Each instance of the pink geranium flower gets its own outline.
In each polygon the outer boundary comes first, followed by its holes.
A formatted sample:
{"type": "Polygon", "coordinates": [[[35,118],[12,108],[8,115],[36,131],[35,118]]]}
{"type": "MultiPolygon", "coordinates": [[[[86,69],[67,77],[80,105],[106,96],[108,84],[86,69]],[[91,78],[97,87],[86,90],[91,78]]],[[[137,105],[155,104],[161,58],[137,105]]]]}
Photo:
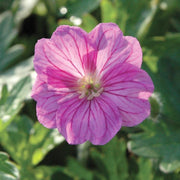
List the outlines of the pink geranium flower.
{"type": "Polygon", "coordinates": [[[94,28],[90,33],[87,33],[80,28],[64,25],[57,28],[50,39],[42,39],[38,41],[35,47],[34,67],[37,74],[37,78],[32,91],[32,98],[37,101],[37,116],[39,121],[47,128],[58,128],[59,132],[65,137],[68,143],[73,144],[79,144],[88,140],[95,144],[105,144],[120,130],[121,126],[134,126],[142,122],[150,113],[150,105],[148,100],[154,89],[152,81],[148,74],[143,70],[140,69],[142,61],[142,51],[139,43],[136,38],[129,36],[123,36],[123,34],[117,25],[112,23],[101,23],[94,28]]]}

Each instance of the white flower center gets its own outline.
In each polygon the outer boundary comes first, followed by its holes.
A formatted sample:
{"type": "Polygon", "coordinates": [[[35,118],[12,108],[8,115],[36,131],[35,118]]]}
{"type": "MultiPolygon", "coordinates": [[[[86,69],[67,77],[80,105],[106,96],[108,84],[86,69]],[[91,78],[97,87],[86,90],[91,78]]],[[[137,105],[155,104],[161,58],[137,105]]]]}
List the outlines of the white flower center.
{"type": "Polygon", "coordinates": [[[101,83],[95,78],[92,76],[87,76],[83,78],[79,81],[78,85],[79,83],[79,88],[78,93],[80,93],[80,94],[79,98],[81,99],[85,97],[87,97],[87,100],[91,100],[95,97],[101,96],[100,95],[103,91],[103,87],[101,87],[101,83]]]}

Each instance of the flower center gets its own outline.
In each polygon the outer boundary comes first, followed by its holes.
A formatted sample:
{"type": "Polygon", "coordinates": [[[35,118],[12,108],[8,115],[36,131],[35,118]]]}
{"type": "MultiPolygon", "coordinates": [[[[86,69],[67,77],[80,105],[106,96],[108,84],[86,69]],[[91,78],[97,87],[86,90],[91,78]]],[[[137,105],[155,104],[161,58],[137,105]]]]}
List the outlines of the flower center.
{"type": "Polygon", "coordinates": [[[79,98],[81,99],[85,97],[87,97],[87,100],[91,100],[95,97],[101,96],[99,95],[103,92],[103,88],[102,88],[100,83],[97,79],[92,77],[93,76],[87,76],[83,78],[79,81],[79,89],[78,93],[80,93],[80,94],[79,98]]]}

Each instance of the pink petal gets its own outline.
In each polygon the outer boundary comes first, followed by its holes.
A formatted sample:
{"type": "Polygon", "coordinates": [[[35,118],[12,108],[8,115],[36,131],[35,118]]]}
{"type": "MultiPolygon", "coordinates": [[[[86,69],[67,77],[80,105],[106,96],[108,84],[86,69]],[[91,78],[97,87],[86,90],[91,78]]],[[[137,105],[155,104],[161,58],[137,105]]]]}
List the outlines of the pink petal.
{"type": "Polygon", "coordinates": [[[120,129],[122,124],[122,120],[117,107],[115,103],[109,98],[105,94],[101,94],[99,97],[94,99],[94,101],[92,101],[91,109],[94,115],[90,120],[90,127],[92,134],[90,141],[94,144],[97,145],[103,145],[113,138],[120,129]],[[94,116],[98,118],[96,120],[93,118],[94,116]],[[102,126],[104,130],[103,132],[102,130],[102,126]]]}
{"type": "Polygon", "coordinates": [[[80,99],[79,98],[77,94],[73,94],[69,96],[66,96],[60,103],[59,109],[58,109],[56,117],[57,121],[57,127],[62,135],[66,138],[67,142],[71,144],[77,144],[82,143],[87,140],[88,140],[89,133],[88,126],[88,119],[87,121],[88,115],[87,110],[89,105],[89,101],[88,100],[86,104],[86,100],[80,99]]]}
{"type": "Polygon", "coordinates": [[[74,89],[77,85],[77,82],[79,78],[78,76],[80,76],[79,74],[73,66],[65,59],[61,58],[60,54],[59,56],[60,51],[54,44],[51,40],[43,39],[42,39],[37,42],[36,47],[34,62],[34,66],[36,71],[38,74],[40,79],[44,81],[49,85],[57,89],[58,88],[70,88],[74,87],[74,89]]]}
{"type": "Polygon", "coordinates": [[[58,106],[57,102],[64,96],[53,90],[49,90],[47,84],[40,80],[38,76],[33,87],[31,97],[37,101],[36,110],[38,119],[41,124],[48,128],[56,128],[56,113],[58,106]]]}
{"type": "Polygon", "coordinates": [[[144,71],[133,65],[126,63],[122,63],[124,64],[119,64],[114,67],[107,72],[103,77],[103,79],[104,93],[117,104],[119,110],[122,118],[122,126],[132,126],[136,125],[140,123],[146,118],[149,116],[150,112],[150,105],[148,101],[148,99],[152,93],[154,89],[154,87],[151,79],[148,74],[144,71]]]}
{"type": "Polygon", "coordinates": [[[73,95],[63,99],[60,103],[59,109],[57,113],[57,127],[62,135],[66,138],[67,142],[71,144],[77,144],[82,143],[88,140],[92,142],[93,144],[97,144],[101,145],[107,143],[119,130],[121,126],[121,121],[118,110],[115,104],[111,100],[106,98],[102,96],[89,101],[85,98],[80,100],[77,95],[73,95]]]}
{"type": "Polygon", "coordinates": [[[132,65],[139,67],[140,69],[142,62],[142,50],[138,40],[135,38],[131,36],[125,36],[125,38],[131,46],[131,52],[129,56],[126,61],[127,63],[134,64],[132,65]]]}
{"type": "Polygon", "coordinates": [[[129,57],[131,50],[131,46],[128,42],[123,36],[123,34],[117,25],[113,23],[102,23],[98,25],[89,33],[89,38],[96,49],[97,53],[97,69],[96,69],[98,73],[104,72],[111,66],[116,63],[123,62],[129,57]]]}
{"type": "Polygon", "coordinates": [[[51,86],[58,91],[62,90],[63,89],[68,89],[69,92],[74,90],[75,92],[75,87],[76,89],[78,85],[78,81],[79,79],[71,74],[66,72],[62,70],[58,70],[50,68],[47,68],[47,73],[46,71],[47,77],[47,83],[50,87],[51,86]]]}
{"type": "Polygon", "coordinates": [[[89,44],[88,34],[80,28],[78,27],[69,26],[65,25],[61,25],[63,26],[59,26],[53,34],[51,38],[52,41],[54,42],[61,53],[61,56],[65,58],[63,59],[68,59],[73,64],[74,68],[78,70],[82,76],[83,74],[84,76],[84,72],[87,73],[94,71],[96,66],[96,54],[97,54],[94,48],[90,42],[89,44]]]}
{"type": "Polygon", "coordinates": [[[35,50],[34,63],[34,67],[37,73],[45,80],[47,79],[47,70],[48,68],[51,69],[62,71],[69,73],[76,77],[81,77],[81,72],[73,66],[73,65],[67,58],[62,56],[61,53],[61,52],[51,40],[47,39],[41,39],[36,43],[35,50]]]}

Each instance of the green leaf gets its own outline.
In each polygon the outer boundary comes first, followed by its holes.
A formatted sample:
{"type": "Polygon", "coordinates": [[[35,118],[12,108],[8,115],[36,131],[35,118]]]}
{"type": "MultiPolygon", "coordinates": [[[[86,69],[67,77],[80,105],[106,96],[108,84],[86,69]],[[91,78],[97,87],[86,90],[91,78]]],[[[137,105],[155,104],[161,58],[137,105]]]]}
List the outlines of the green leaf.
{"type": "Polygon", "coordinates": [[[76,160],[72,158],[69,158],[67,166],[68,168],[67,167],[68,174],[75,178],[80,179],[92,180],[93,178],[93,173],[84,167],[76,160]]]}
{"type": "Polygon", "coordinates": [[[4,51],[7,49],[11,42],[15,37],[17,33],[17,32],[14,28],[13,17],[11,13],[12,12],[7,11],[2,14],[0,14],[0,56],[1,58],[3,53],[4,55],[4,51]]]}
{"type": "Polygon", "coordinates": [[[146,158],[147,159],[143,158],[139,158],[137,161],[138,165],[138,174],[136,175],[136,179],[139,180],[153,180],[154,178],[153,179],[152,165],[152,161],[146,158]]]}
{"type": "Polygon", "coordinates": [[[151,74],[152,79],[154,83],[156,90],[159,104],[161,107],[161,114],[159,115],[163,115],[166,116],[165,121],[168,123],[173,124],[176,126],[180,124],[179,120],[180,112],[180,107],[178,102],[180,102],[180,96],[178,92],[179,92],[180,88],[178,81],[179,73],[178,69],[180,67],[178,63],[173,60],[169,58],[161,58],[158,63],[158,72],[155,74],[151,74]]]}
{"type": "Polygon", "coordinates": [[[80,17],[85,14],[90,12],[97,8],[100,2],[100,0],[85,0],[87,1],[81,0],[71,0],[67,1],[67,6],[66,6],[68,10],[68,13],[66,13],[70,16],[73,16],[80,17]]]}
{"type": "Polygon", "coordinates": [[[180,1],[176,0],[163,0],[162,2],[166,3],[167,7],[168,12],[169,11],[173,11],[177,9],[180,9],[180,4],[178,2],[180,1]]]}
{"type": "MultiPolygon", "coordinates": [[[[180,98],[179,92],[180,90],[180,85],[179,81],[180,71],[179,72],[180,66],[180,60],[179,62],[180,56],[179,46],[180,42],[180,35],[179,33],[175,33],[173,34],[167,34],[166,36],[162,37],[155,37],[148,40],[144,43],[146,50],[145,48],[144,55],[144,60],[147,66],[156,73],[149,72],[151,76],[154,83],[156,92],[159,94],[159,104],[161,104],[161,109],[162,109],[161,113],[165,115],[168,122],[179,124],[180,108],[179,104],[180,98]]],[[[147,69],[144,63],[143,67],[148,71],[148,67],[147,69]]]]}
{"type": "Polygon", "coordinates": [[[137,37],[140,41],[144,41],[144,40],[148,34],[152,25],[153,21],[155,18],[155,16],[158,10],[159,5],[159,1],[157,0],[152,0],[150,4],[150,10],[146,12],[147,14],[144,19],[140,25],[140,26],[137,32],[137,37]]]}
{"type": "Polygon", "coordinates": [[[24,47],[21,45],[15,45],[9,49],[8,48],[12,42],[12,40],[16,37],[17,33],[17,31],[14,27],[13,17],[11,13],[10,12],[6,12],[2,14],[0,14],[0,65],[1,63],[0,69],[0,73],[1,73],[6,70],[9,66],[14,64],[17,60],[17,56],[18,58],[22,53],[24,51],[24,47]]]}
{"type": "Polygon", "coordinates": [[[9,159],[8,154],[5,153],[0,151],[0,179],[3,180],[15,180],[19,179],[19,172],[15,164],[9,161],[8,159],[8,157],[9,159]]]}
{"type": "Polygon", "coordinates": [[[159,166],[160,170],[164,172],[165,173],[173,172],[175,170],[179,168],[180,168],[180,161],[179,160],[175,160],[171,162],[170,163],[168,159],[167,161],[165,160],[161,162],[159,166]]]}
{"type": "MultiPolygon", "coordinates": [[[[109,143],[105,145],[98,148],[94,147],[90,150],[89,155],[91,159],[91,168],[86,167],[79,162],[73,158],[69,158],[66,167],[63,168],[65,173],[71,177],[75,179],[84,179],[91,180],[95,179],[102,180],[110,179],[117,180],[122,179],[127,179],[128,175],[128,166],[126,156],[126,144],[124,140],[118,140],[115,136],[109,143]]],[[[88,148],[85,145],[84,148],[88,148]]]]}
{"type": "Polygon", "coordinates": [[[2,144],[11,155],[16,162],[23,168],[32,167],[37,164],[43,159],[45,155],[57,145],[64,141],[64,139],[59,133],[57,130],[54,130],[48,129],[44,127],[40,124],[38,122],[34,124],[33,123],[27,116],[23,116],[19,117],[16,117],[13,121],[0,136],[0,141],[2,144]]]}
{"type": "Polygon", "coordinates": [[[179,23],[178,19],[172,18],[172,24],[175,29],[179,32],[180,32],[180,21],[179,23]]]}
{"type": "Polygon", "coordinates": [[[70,20],[66,19],[61,19],[58,21],[58,25],[68,25],[73,26],[73,24],[70,20]]]}
{"type": "Polygon", "coordinates": [[[28,161],[28,156],[32,155],[30,149],[28,149],[28,145],[27,142],[29,138],[30,134],[32,130],[32,121],[30,121],[28,117],[24,116],[20,117],[16,117],[13,121],[6,129],[1,135],[0,133],[0,141],[4,148],[8,151],[11,156],[19,165],[24,165],[22,164],[26,161],[28,161]]]}
{"type": "Polygon", "coordinates": [[[68,175],[66,174],[68,173],[65,173],[62,167],[56,166],[58,167],[54,166],[49,167],[47,166],[40,166],[36,168],[35,167],[34,172],[35,176],[37,180],[43,180],[41,179],[52,180],[74,180],[68,175]]]}
{"type": "Polygon", "coordinates": [[[98,23],[98,22],[93,16],[89,14],[86,14],[82,16],[82,24],[79,26],[82,28],[87,32],[90,32],[98,23]]]}
{"type": "Polygon", "coordinates": [[[2,98],[1,96],[1,101],[3,98],[7,100],[2,104],[0,104],[0,132],[4,130],[10,123],[11,121],[18,112],[19,112],[23,105],[23,101],[26,99],[29,94],[31,90],[31,81],[30,77],[25,77],[25,78],[18,82],[12,89],[9,93],[9,96],[5,98],[5,94],[2,98]]]}
{"type": "Polygon", "coordinates": [[[44,0],[44,3],[46,7],[48,10],[48,12],[54,16],[60,16],[60,12],[59,11],[60,7],[65,6],[66,6],[66,4],[67,0],[55,0],[51,1],[47,0],[44,0]]]}
{"type": "Polygon", "coordinates": [[[99,172],[103,175],[105,179],[110,179],[117,180],[122,179],[122,180],[127,178],[128,176],[128,169],[126,155],[126,145],[124,141],[122,140],[118,140],[117,137],[114,137],[110,142],[103,146],[101,148],[102,153],[92,148],[91,155],[94,161],[98,171],[99,172]]]}
{"type": "Polygon", "coordinates": [[[123,32],[124,34],[136,36],[140,39],[143,40],[149,32],[150,28],[158,7],[158,1],[154,1],[154,0],[150,1],[142,0],[137,1],[127,0],[105,0],[101,1],[101,9],[102,21],[105,22],[112,22],[117,23],[123,32]]]}
{"type": "Polygon", "coordinates": [[[148,49],[143,47],[143,60],[147,65],[149,68],[153,73],[157,73],[158,71],[158,62],[159,58],[158,56],[153,54],[152,49],[148,49]]]}
{"type": "Polygon", "coordinates": [[[8,89],[12,89],[13,86],[15,86],[15,84],[23,78],[27,76],[32,76],[30,77],[34,76],[34,72],[32,71],[33,69],[33,57],[31,57],[24,61],[19,63],[16,65],[10,68],[4,72],[0,74],[0,86],[4,86],[2,85],[5,84],[8,86],[8,89]]]}
{"type": "Polygon", "coordinates": [[[9,95],[8,89],[6,84],[5,83],[2,87],[0,99],[0,105],[4,104],[7,99],[7,98],[9,95]]]}
{"type": "Polygon", "coordinates": [[[101,9],[102,22],[112,22],[116,23],[118,15],[117,9],[115,4],[113,3],[109,0],[103,0],[100,5],[101,9]]]}
{"type": "MultiPolygon", "coordinates": [[[[90,14],[84,14],[82,17],[82,22],[79,26],[87,32],[90,32],[98,23],[98,21],[90,14]]],[[[69,21],[71,20],[65,19],[61,19],[58,21],[58,25],[68,25],[72,26],[74,25],[73,22],[69,21]]]]}
{"type": "Polygon", "coordinates": [[[147,39],[143,42],[143,46],[149,49],[151,49],[153,55],[155,55],[159,57],[164,57],[171,56],[174,60],[179,61],[180,53],[179,49],[180,39],[180,33],[170,33],[163,36],[157,36],[147,39]]]}
{"type": "Polygon", "coordinates": [[[20,173],[21,171],[21,178],[24,180],[73,180],[73,178],[72,178],[66,173],[62,167],[56,166],[38,166],[34,168],[28,168],[28,171],[26,168],[22,169],[21,169],[20,173]]]}
{"type": "Polygon", "coordinates": [[[5,11],[8,9],[10,9],[13,2],[13,0],[7,0],[5,1],[1,0],[0,3],[0,12],[5,11]]]}
{"type": "Polygon", "coordinates": [[[53,129],[53,130],[43,127],[40,123],[36,123],[33,127],[33,132],[30,137],[29,141],[29,145],[33,146],[32,147],[33,154],[32,155],[32,164],[35,165],[39,163],[45,156],[46,154],[56,146],[64,141],[64,139],[59,133],[57,129],[53,129]]]}
{"type": "Polygon", "coordinates": [[[160,169],[165,172],[171,172],[179,168],[180,168],[180,156],[179,152],[180,150],[180,141],[179,143],[180,136],[179,129],[176,127],[171,126],[173,125],[163,123],[161,119],[161,123],[155,123],[149,120],[146,120],[142,125],[143,129],[145,129],[145,132],[136,134],[131,134],[130,139],[131,137],[131,140],[128,144],[128,146],[129,150],[140,156],[155,158],[158,158],[160,162],[160,169]]]}
{"type": "Polygon", "coordinates": [[[22,54],[24,50],[24,46],[20,45],[16,45],[12,47],[8,49],[8,50],[4,55],[2,60],[1,61],[0,72],[5,70],[11,65],[15,62],[16,62],[16,58],[22,54]]]}
{"type": "Polygon", "coordinates": [[[30,0],[32,1],[26,0],[15,0],[13,4],[13,7],[12,7],[15,12],[15,18],[14,16],[16,23],[19,23],[26,18],[31,14],[34,8],[38,2],[40,0],[30,0]]]}

